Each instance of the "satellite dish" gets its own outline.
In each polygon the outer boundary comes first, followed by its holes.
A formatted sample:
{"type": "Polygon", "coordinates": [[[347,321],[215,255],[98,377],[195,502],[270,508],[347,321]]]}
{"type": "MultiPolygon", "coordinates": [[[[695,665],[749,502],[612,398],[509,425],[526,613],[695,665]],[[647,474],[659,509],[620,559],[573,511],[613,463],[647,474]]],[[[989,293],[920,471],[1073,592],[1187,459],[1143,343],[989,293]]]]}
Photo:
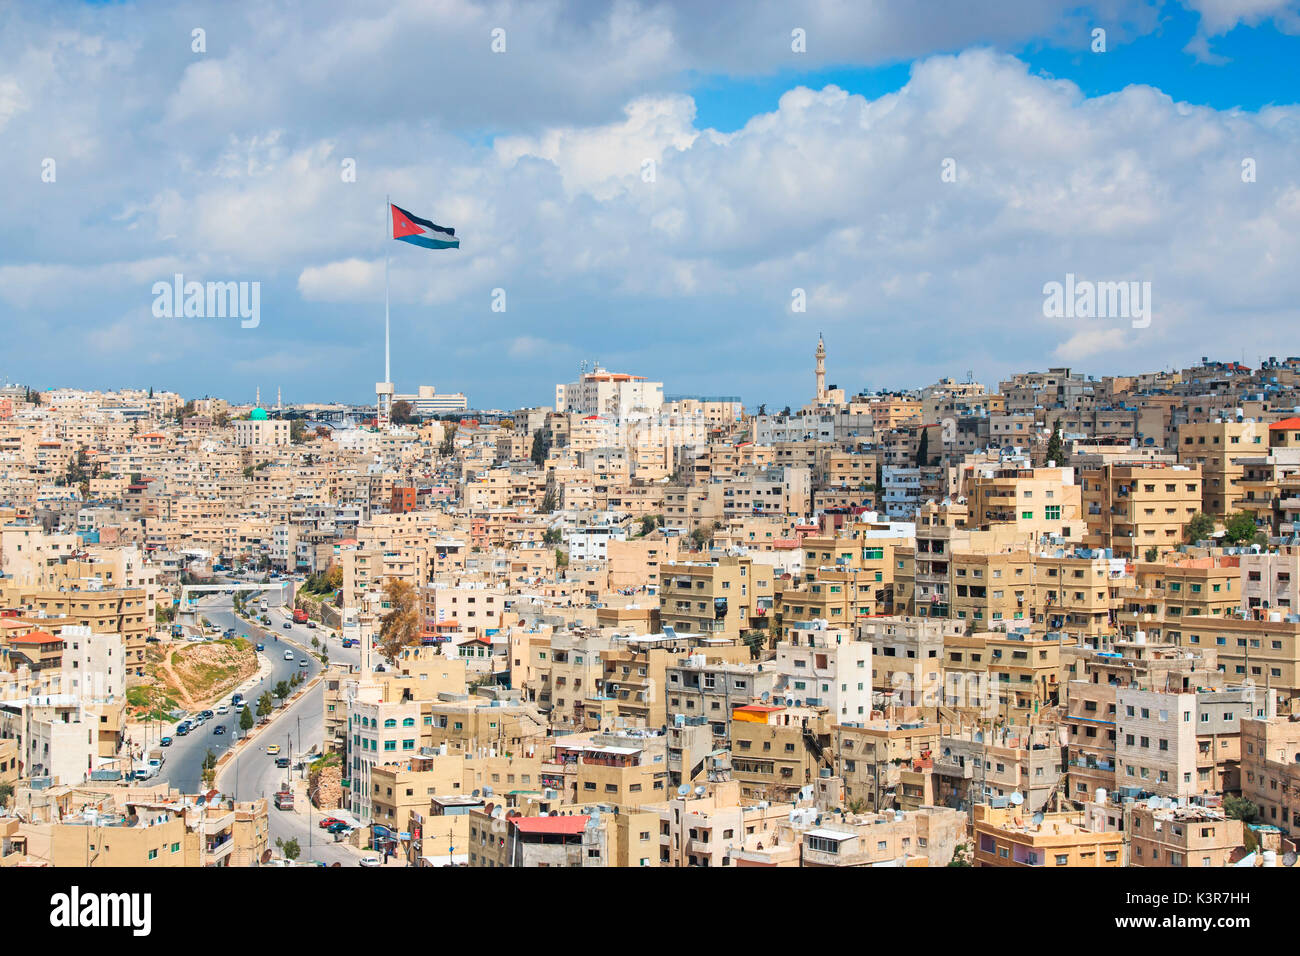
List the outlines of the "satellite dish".
{"type": "Polygon", "coordinates": [[[1016,806],[1022,805],[1024,801],[1023,795],[1019,792],[1014,792],[1009,798],[1011,803],[1016,806]]]}
{"type": "Polygon", "coordinates": [[[1291,867],[1295,865],[1297,861],[1297,853],[1294,851],[1289,851],[1284,854],[1283,859],[1283,865],[1287,867],[1291,867]]]}
{"type": "Polygon", "coordinates": [[[697,796],[703,796],[706,792],[706,788],[702,785],[695,787],[695,792],[697,796]]]}
{"type": "Polygon", "coordinates": [[[1044,819],[1044,814],[1041,810],[1033,815],[1032,821],[1036,826],[1041,825],[1044,819]]]}
{"type": "Polygon", "coordinates": [[[677,792],[679,796],[685,796],[690,793],[690,787],[684,784],[677,787],[677,792]]]}

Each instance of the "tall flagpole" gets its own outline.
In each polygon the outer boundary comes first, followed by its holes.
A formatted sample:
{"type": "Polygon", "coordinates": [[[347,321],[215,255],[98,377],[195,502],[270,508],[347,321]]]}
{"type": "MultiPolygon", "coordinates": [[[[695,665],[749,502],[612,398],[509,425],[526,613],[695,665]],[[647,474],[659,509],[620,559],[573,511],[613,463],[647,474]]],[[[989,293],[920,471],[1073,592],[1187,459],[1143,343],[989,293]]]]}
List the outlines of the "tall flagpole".
{"type": "Polygon", "coordinates": [[[386,195],[386,218],[385,255],[385,382],[391,382],[390,363],[389,303],[389,254],[387,241],[391,231],[387,229],[391,216],[391,201],[390,196],[386,195]]]}
{"type": "MultiPolygon", "coordinates": [[[[391,381],[390,350],[390,305],[389,282],[389,260],[388,243],[392,234],[390,228],[385,237],[385,370],[384,381],[376,384],[376,423],[379,430],[386,431],[391,423],[391,409],[394,390],[391,381]]],[[[391,203],[386,195],[386,228],[391,222],[391,203]]]]}

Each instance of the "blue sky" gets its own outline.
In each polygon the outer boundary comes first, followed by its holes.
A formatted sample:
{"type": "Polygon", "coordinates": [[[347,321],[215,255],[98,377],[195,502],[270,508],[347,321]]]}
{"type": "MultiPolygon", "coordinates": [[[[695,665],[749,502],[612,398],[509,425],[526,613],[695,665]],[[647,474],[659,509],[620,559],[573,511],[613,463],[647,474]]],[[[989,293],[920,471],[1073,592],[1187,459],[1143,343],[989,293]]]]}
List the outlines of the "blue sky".
{"type": "Polygon", "coordinates": [[[281,387],[287,400],[366,400],[382,372],[383,255],[392,254],[394,377],[400,392],[422,384],[463,391],[481,408],[545,404],[584,360],[662,380],[670,393],[734,394],[774,408],[808,399],[815,337],[826,334],[830,380],[846,388],[918,386],[971,370],[990,386],[1009,371],[1067,364],[1099,376],[1193,363],[1202,356],[1294,354],[1300,209],[1300,109],[1296,107],[1300,0],[1006,0],[996,5],[888,0],[867,3],[513,2],[440,6],[401,0],[366,7],[323,0],[306,15],[284,3],[11,4],[0,11],[0,174],[12,187],[0,211],[0,323],[7,340],[0,376],[37,385],[150,386],[243,399],[281,387]],[[1043,285],[1069,273],[1099,281],[1150,281],[1155,305],[1149,328],[1110,319],[1061,322],[1042,315],[1043,285]],[[260,282],[261,323],[155,316],[151,288],[179,272],[196,281],[260,282]],[[383,195],[415,213],[458,228],[460,251],[429,254],[384,240],[383,195]],[[1089,49],[1094,28],[1106,29],[1105,53],[1089,49]],[[494,29],[505,30],[506,51],[489,49],[494,29]],[[791,50],[792,30],[805,31],[805,52],[791,50]]]}

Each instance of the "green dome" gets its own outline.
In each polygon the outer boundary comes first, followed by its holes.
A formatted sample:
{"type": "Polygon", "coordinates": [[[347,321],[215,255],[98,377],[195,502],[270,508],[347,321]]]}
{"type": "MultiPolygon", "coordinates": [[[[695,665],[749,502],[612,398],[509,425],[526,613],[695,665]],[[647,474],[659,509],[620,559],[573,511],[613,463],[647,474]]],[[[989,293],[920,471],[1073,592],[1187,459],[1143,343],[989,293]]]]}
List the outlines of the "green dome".
{"type": "Polygon", "coordinates": [[[255,407],[250,414],[250,420],[255,421],[264,421],[268,419],[268,415],[266,411],[259,407],[255,407]]]}

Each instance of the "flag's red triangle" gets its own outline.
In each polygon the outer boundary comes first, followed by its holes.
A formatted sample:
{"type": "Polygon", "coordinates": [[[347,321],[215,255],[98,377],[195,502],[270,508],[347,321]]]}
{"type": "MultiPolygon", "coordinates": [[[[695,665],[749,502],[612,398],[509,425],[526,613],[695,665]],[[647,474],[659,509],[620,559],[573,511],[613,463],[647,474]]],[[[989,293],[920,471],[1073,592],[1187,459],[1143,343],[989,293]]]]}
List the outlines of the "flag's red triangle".
{"type": "Polygon", "coordinates": [[[406,236],[424,234],[424,229],[414,223],[395,205],[390,204],[392,214],[393,230],[393,238],[397,239],[406,236]]]}

